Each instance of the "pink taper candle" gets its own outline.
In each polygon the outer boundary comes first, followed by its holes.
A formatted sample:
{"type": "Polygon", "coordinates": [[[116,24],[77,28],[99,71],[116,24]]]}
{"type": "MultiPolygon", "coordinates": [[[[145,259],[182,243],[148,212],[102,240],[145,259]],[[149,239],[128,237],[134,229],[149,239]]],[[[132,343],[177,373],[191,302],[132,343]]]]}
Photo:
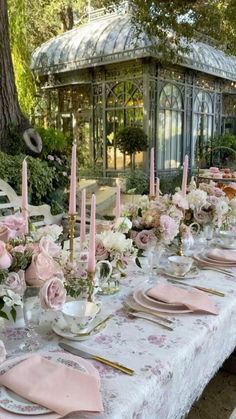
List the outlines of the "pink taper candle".
{"type": "Polygon", "coordinates": [[[187,184],[188,172],[189,159],[188,155],[185,155],[185,157],[183,165],[183,169],[182,186],[182,193],[183,197],[186,197],[187,188],[187,184]]]}
{"type": "Polygon", "coordinates": [[[91,203],[90,222],[90,226],[89,243],[88,262],[88,266],[87,268],[88,272],[92,273],[95,272],[96,265],[95,252],[95,241],[96,227],[95,223],[96,211],[96,198],[94,194],[93,194],[91,199],[91,203]]]}
{"type": "Polygon", "coordinates": [[[28,233],[28,183],[27,168],[27,164],[26,157],[23,161],[22,168],[22,214],[25,221],[25,235],[29,234],[28,233]]]}
{"type": "Polygon", "coordinates": [[[159,198],[160,190],[160,180],[157,176],[156,181],[156,197],[159,198]]]}
{"type": "Polygon", "coordinates": [[[155,177],[154,160],[154,146],[151,150],[150,157],[150,190],[149,192],[150,196],[154,196],[155,194],[155,177]]]}
{"type": "Polygon", "coordinates": [[[80,248],[81,252],[83,250],[83,246],[86,238],[86,189],[84,189],[82,190],[81,199],[81,210],[80,229],[80,248]]]}
{"type": "Polygon", "coordinates": [[[120,217],[121,209],[120,192],[120,186],[118,183],[116,191],[116,201],[115,216],[116,220],[120,217]]]}
{"type": "Polygon", "coordinates": [[[69,214],[73,215],[76,214],[76,194],[77,178],[76,174],[77,160],[77,147],[75,142],[72,147],[71,166],[70,188],[69,207],[69,214]]]}

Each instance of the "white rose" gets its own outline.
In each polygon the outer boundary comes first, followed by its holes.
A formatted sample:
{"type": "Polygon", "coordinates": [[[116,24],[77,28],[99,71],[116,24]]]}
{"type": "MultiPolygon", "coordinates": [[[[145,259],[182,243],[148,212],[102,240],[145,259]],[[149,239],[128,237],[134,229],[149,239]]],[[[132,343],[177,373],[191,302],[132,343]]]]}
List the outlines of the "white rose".
{"type": "Polygon", "coordinates": [[[23,294],[26,288],[25,277],[25,272],[22,270],[21,270],[17,272],[10,272],[6,280],[6,284],[5,282],[6,287],[13,291],[15,293],[20,295],[24,295],[23,294]]]}
{"type": "Polygon", "coordinates": [[[119,218],[118,218],[115,224],[115,230],[119,232],[124,233],[124,234],[129,232],[129,231],[132,227],[132,223],[129,219],[128,217],[121,217],[119,218]]]}

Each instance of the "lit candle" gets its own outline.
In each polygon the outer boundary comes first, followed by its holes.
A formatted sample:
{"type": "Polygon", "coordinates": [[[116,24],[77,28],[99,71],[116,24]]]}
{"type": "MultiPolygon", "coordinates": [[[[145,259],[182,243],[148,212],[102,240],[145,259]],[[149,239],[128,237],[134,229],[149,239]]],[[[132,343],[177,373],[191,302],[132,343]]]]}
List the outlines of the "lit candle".
{"type": "Polygon", "coordinates": [[[156,181],[156,197],[159,198],[160,190],[160,180],[157,176],[156,181]]]}
{"type": "Polygon", "coordinates": [[[75,142],[72,147],[71,164],[71,168],[70,187],[69,208],[69,214],[73,215],[76,214],[76,192],[77,180],[76,171],[77,161],[76,148],[77,150],[76,142],[75,142]]]}
{"type": "Polygon", "coordinates": [[[150,159],[150,190],[149,192],[150,196],[155,196],[155,176],[154,159],[154,147],[151,148],[150,159]]]}
{"type": "Polygon", "coordinates": [[[116,221],[119,217],[120,218],[121,207],[120,196],[120,186],[118,183],[116,193],[116,202],[115,215],[116,221]]]}
{"type": "Polygon", "coordinates": [[[29,234],[28,233],[28,183],[27,168],[27,164],[26,157],[23,161],[22,168],[22,214],[25,221],[25,235],[29,234]]]}
{"type": "Polygon", "coordinates": [[[81,210],[80,229],[80,251],[84,250],[83,249],[84,243],[86,239],[86,189],[84,189],[82,190],[81,199],[81,210]]]}
{"type": "Polygon", "coordinates": [[[187,186],[188,170],[189,159],[188,155],[185,155],[185,157],[183,165],[183,169],[182,186],[182,193],[183,197],[186,197],[187,186]]]}
{"type": "Polygon", "coordinates": [[[88,272],[92,273],[95,272],[96,265],[95,252],[95,241],[96,227],[95,223],[96,211],[96,198],[94,194],[93,193],[91,200],[91,205],[90,220],[90,224],[89,243],[88,262],[88,266],[87,268],[88,272]]]}

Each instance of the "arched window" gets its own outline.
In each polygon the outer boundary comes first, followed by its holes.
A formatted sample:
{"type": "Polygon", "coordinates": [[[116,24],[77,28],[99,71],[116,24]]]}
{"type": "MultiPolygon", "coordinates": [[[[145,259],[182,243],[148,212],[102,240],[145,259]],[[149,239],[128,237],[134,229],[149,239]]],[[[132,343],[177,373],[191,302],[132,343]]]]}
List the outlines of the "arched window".
{"type": "Polygon", "coordinates": [[[158,152],[157,150],[158,166],[159,169],[174,169],[180,167],[182,160],[182,148],[183,126],[183,101],[181,92],[179,88],[173,84],[167,83],[162,89],[160,94],[158,119],[157,123],[158,131],[158,152]]]}
{"type": "Polygon", "coordinates": [[[214,132],[214,115],[213,102],[211,96],[208,92],[204,91],[199,91],[195,98],[194,104],[193,131],[193,144],[192,155],[201,160],[206,150],[207,145],[209,140],[212,136],[214,132]]]}
{"type": "MultiPolygon", "coordinates": [[[[106,100],[106,135],[107,163],[106,165],[108,170],[122,170],[128,168],[130,165],[130,156],[125,155],[118,150],[116,146],[115,136],[119,130],[125,126],[143,126],[143,99],[142,94],[138,86],[130,81],[116,83],[111,89],[108,90],[106,100]]],[[[136,167],[142,168],[143,162],[143,153],[136,153],[135,160],[136,167]]]]}

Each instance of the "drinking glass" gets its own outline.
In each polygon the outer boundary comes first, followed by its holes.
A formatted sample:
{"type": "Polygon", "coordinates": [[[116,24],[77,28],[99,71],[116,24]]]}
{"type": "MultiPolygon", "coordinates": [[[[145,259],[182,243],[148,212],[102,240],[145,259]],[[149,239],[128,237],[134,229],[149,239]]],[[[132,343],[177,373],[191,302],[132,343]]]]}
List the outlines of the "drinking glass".
{"type": "Polygon", "coordinates": [[[21,347],[21,350],[25,352],[30,352],[34,351],[38,349],[42,346],[42,342],[41,342],[37,331],[40,321],[42,310],[39,297],[39,293],[40,287],[27,287],[25,292],[23,296],[23,314],[25,323],[26,335],[26,340],[21,347]]]}

